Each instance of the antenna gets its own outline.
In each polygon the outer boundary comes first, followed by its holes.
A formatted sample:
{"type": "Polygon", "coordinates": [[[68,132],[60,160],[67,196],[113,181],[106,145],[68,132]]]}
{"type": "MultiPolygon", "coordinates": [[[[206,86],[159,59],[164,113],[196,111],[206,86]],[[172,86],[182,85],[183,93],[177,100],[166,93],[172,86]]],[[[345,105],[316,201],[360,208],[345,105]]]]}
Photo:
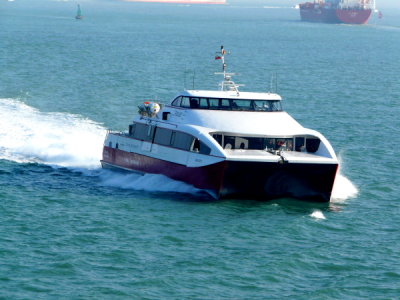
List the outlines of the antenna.
{"type": "Polygon", "coordinates": [[[233,73],[227,73],[227,65],[225,62],[225,56],[226,54],[230,54],[230,52],[228,53],[224,48],[224,46],[221,46],[221,51],[215,53],[215,60],[221,60],[222,64],[222,73],[218,72],[214,74],[221,74],[224,76],[224,80],[220,83],[221,91],[235,91],[239,96],[239,92],[238,87],[244,85],[235,84],[231,77],[237,74],[233,73]]]}
{"type": "Polygon", "coordinates": [[[272,92],[277,93],[278,91],[278,76],[276,71],[275,73],[271,75],[270,84],[270,92],[272,92]]]}
{"type": "Polygon", "coordinates": [[[186,78],[187,70],[185,65],[184,75],[183,73],[184,77],[184,90],[186,90],[186,78]]]}
{"type": "Polygon", "coordinates": [[[270,89],[269,90],[272,94],[273,90],[273,78],[274,80],[273,75],[271,75],[270,84],[270,89]]]}

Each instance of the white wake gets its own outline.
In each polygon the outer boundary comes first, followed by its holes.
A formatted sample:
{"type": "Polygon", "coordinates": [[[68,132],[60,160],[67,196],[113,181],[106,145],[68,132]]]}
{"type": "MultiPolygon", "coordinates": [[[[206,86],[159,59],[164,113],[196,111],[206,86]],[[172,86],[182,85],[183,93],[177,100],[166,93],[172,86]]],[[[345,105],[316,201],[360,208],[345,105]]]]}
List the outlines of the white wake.
{"type": "Polygon", "coordinates": [[[44,113],[29,106],[20,101],[12,99],[0,99],[0,159],[5,159],[20,162],[36,162],[50,165],[66,167],[97,168],[100,166],[100,162],[102,150],[102,144],[107,130],[99,124],[90,120],[86,119],[81,116],[65,113],[44,113]]]}
{"type": "Polygon", "coordinates": [[[99,170],[103,144],[107,129],[100,124],[78,115],[56,112],[46,113],[33,108],[18,100],[12,99],[0,99],[0,158],[21,163],[39,163],[57,167],[66,167],[72,169],[78,169],[88,176],[99,176],[101,185],[128,189],[141,190],[155,192],[167,192],[196,193],[200,191],[190,185],[159,175],[150,174],[143,176],[135,174],[127,174],[103,170],[99,170]]]}

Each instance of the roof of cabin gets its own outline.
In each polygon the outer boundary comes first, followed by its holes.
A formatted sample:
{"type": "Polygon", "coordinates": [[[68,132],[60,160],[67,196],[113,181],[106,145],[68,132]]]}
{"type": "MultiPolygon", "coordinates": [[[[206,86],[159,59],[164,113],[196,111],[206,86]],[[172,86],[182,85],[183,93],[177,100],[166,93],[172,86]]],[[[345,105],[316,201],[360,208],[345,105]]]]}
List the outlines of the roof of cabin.
{"type": "Polygon", "coordinates": [[[246,92],[242,92],[236,93],[236,91],[222,91],[200,90],[186,90],[182,92],[177,96],[201,97],[212,98],[242,99],[245,100],[282,100],[281,96],[277,94],[273,93],[268,93],[246,92]]]}

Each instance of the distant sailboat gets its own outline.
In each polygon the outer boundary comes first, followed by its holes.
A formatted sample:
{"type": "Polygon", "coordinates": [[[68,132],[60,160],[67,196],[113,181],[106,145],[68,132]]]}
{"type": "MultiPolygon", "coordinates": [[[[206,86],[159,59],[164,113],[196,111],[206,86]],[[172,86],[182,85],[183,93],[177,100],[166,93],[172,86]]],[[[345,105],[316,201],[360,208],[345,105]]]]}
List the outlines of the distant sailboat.
{"type": "Polygon", "coordinates": [[[80,6],[78,3],[77,7],[78,5],[77,12],[75,19],[76,18],[78,20],[83,19],[83,17],[80,6]]]}

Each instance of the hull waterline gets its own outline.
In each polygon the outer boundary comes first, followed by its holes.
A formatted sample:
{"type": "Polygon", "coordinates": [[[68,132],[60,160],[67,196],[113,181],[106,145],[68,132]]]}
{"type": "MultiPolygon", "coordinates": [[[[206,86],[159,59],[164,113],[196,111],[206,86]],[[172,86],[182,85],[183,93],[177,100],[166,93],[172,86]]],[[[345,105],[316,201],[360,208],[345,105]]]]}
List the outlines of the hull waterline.
{"type": "Polygon", "coordinates": [[[102,162],[103,168],[118,169],[140,173],[161,174],[176,180],[182,181],[204,190],[210,191],[217,198],[239,198],[268,200],[285,197],[290,197],[318,202],[329,202],[334,181],[337,170],[337,164],[311,164],[264,162],[265,163],[255,162],[225,161],[201,167],[190,167],[134,153],[130,153],[117,149],[104,146],[102,162]]]}

